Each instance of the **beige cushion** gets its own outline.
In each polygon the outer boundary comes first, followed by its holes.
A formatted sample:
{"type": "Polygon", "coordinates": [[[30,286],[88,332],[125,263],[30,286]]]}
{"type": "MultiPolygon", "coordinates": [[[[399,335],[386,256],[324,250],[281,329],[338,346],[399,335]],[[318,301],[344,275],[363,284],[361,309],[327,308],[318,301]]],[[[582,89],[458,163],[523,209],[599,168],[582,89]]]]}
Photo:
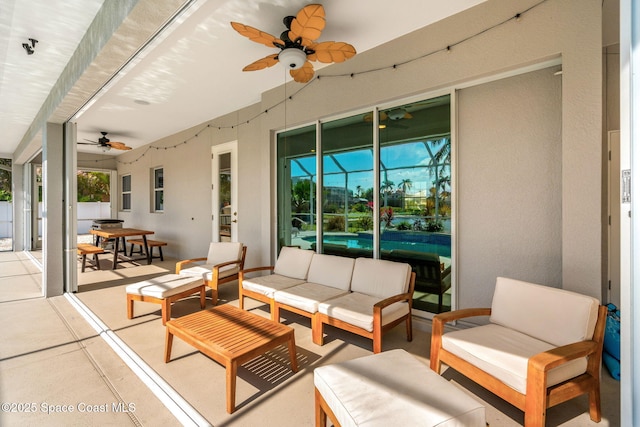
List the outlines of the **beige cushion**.
{"type": "Polygon", "coordinates": [[[194,290],[203,284],[203,279],[200,277],[187,277],[174,274],[169,274],[144,281],[128,285],[126,288],[126,293],[131,294],[147,296],[163,299],[187,290],[193,288],[194,290]]]}
{"type": "Polygon", "coordinates": [[[283,276],[276,274],[271,274],[273,275],[260,276],[252,278],[243,278],[242,285],[243,288],[265,296],[269,298],[273,298],[276,291],[280,290],[304,283],[304,280],[283,276]]]}
{"type": "Polygon", "coordinates": [[[307,281],[318,284],[332,287],[348,291],[350,286],[355,260],[351,258],[321,254],[314,254],[308,272],[307,281]]]}
{"type": "MultiPolygon", "coordinates": [[[[212,270],[215,265],[209,264],[204,264],[180,270],[180,275],[196,277],[200,277],[208,281],[212,281],[212,270]]],[[[219,278],[225,278],[237,274],[239,271],[239,267],[236,265],[231,265],[223,267],[219,271],[219,278]]]]}
{"type": "Polygon", "coordinates": [[[320,302],[346,294],[349,291],[341,289],[314,283],[304,283],[274,293],[274,297],[275,301],[288,305],[313,314],[318,310],[318,306],[320,302]]]}
{"type": "Polygon", "coordinates": [[[595,298],[564,290],[501,277],[498,277],[491,307],[492,311],[490,322],[511,328],[543,341],[559,346],[586,340],[592,338],[598,314],[599,301],[595,298]]]}
{"type": "Polygon", "coordinates": [[[292,247],[282,247],[274,268],[274,274],[285,276],[296,279],[301,279],[303,282],[306,281],[309,268],[314,252],[309,250],[304,250],[292,247]]]}
{"type": "Polygon", "coordinates": [[[392,296],[408,292],[411,271],[411,267],[409,264],[369,258],[357,258],[355,264],[351,282],[351,290],[357,292],[378,297],[379,300],[392,296]]]}
{"type": "Polygon", "coordinates": [[[485,416],[485,409],[478,401],[462,390],[434,372],[426,365],[402,349],[396,349],[335,364],[319,367],[314,370],[314,385],[343,427],[433,426],[448,427],[486,427],[485,416]]]}
{"type": "MultiPolygon", "coordinates": [[[[227,262],[241,259],[242,255],[242,250],[243,244],[239,242],[211,242],[208,253],[206,264],[211,266],[227,262]]],[[[231,266],[224,267],[220,270],[232,268],[235,266],[231,265],[231,266]]]]}
{"type": "MultiPolygon", "coordinates": [[[[336,298],[328,300],[318,304],[318,311],[329,316],[366,330],[370,332],[373,332],[373,306],[382,299],[381,298],[356,292],[352,292],[336,298]]],[[[407,302],[398,302],[385,307],[382,311],[382,324],[385,325],[409,313],[409,306],[407,302]]]]}
{"type": "MultiPolygon", "coordinates": [[[[494,324],[481,326],[447,333],[442,336],[442,348],[456,355],[482,370],[497,378],[507,385],[521,393],[526,395],[527,366],[528,359],[536,354],[555,348],[555,345],[542,341],[509,328],[494,324]]],[[[547,379],[547,386],[551,386],[586,372],[587,362],[586,358],[580,358],[549,371],[547,379]]]]}

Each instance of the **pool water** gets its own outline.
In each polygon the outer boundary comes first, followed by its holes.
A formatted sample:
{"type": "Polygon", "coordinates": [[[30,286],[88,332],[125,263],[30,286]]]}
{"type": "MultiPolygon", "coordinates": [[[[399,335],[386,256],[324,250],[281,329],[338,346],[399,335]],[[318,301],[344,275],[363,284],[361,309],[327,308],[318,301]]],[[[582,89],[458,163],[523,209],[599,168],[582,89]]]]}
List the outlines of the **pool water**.
{"type": "MultiPolygon", "coordinates": [[[[435,233],[428,233],[408,232],[404,233],[392,232],[385,232],[382,234],[381,247],[382,250],[389,250],[398,249],[429,253],[436,253],[440,256],[445,257],[451,257],[450,235],[435,233]]],[[[372,234],[368,233],[348,234],[328,234],[324,233],[323,243],[342,245],[348,248],[367,249],[371,250],[373,246],[372,234]]],[[[316,243],[316,236],[306,236],[302,238],[311,243],[316,243]]]]}

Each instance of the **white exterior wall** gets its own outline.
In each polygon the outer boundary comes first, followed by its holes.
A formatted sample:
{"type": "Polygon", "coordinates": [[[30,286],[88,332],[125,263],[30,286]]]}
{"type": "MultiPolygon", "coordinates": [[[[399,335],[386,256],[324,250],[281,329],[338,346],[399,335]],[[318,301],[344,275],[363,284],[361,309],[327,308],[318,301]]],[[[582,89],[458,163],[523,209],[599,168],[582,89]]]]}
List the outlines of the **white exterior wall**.
{"type": "MultiPolygon", "coordinates": [[[[551,60],[561,61],[563,69],[561,95],[561,204],[552,214],[561,217],[559,235],[561,264],[558,283],[565,288],[601,298],[602,264],[601,257],[602,127],[601,2],[597,0],[556,0],[543,3],[517,21],[513,20],[454,47],[451,53],[438,53],[409,63],[392,70],[391,66],[442,48],[479,32],[537,3],[532,1],[491,0],[464,12],[324,70],[319,74],[355,73],[354,78],[344,77],[315,80],[297,94],[303,85],[291,83],[263,94],[262,102],[153,143],[154,147],[178,147],[165,150],[151,150],[142,156],[146,147],[119,155],[118,173],[132,173],[132,212],[118,214],[129,226],[154,229],[157,238],[169,242],[166,254],[179,258],[203,256],[211,238],[211,146],[237,140],[239,164],[239,239],[248,246],[247,267],[272,263],[274,254],[276,214],[275,209],[275,167],[272,141],[273,131],[294,126],[411,96],[464,87],[472,81],[502,74],[551,60]],[[150,213],[150,169],[157,166],[165,167],[165,213],[150,213]],[[291,94],[294,98],[287,101],[285,121],[283,106],[271,109],[291,94]],[[380,67],[389,67],[383,71],[357,74],[380,67]],[[201,130],[209,122],[212,127],[201,130]],[[233,130],[225,127],[238,124],[233,130]]],[[[459,288],[475,286],[485,290],[479,293],[459,294],[459,307],[488,305],[493,283],[468,283],[461,281],[459,288]]],[[[462,262],[458,274],[461,279],[474,277],[474,271],[464,271],[462,262]]],[[[459,238],[473,237],[474,230],[460,230],[459,238]]],[[[483,128],[500,127],[503,122],[492,123],[489,116],[483,128]]],[[[518,144],[518,135],[514,135],[514,144],[518,144]]],[[[458,115],[458,123],[466,119],[458,115]]],[[[502,99],[495,97],[496,106],[502,99]]]]}

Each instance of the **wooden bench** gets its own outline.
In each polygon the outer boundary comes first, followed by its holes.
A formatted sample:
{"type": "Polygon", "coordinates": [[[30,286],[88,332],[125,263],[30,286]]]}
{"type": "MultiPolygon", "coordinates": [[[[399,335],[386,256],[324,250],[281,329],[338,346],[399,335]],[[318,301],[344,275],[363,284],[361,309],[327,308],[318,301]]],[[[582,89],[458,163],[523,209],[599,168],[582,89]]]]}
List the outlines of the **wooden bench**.
{"type": "Polygon", "coordinates": [[[97,270],[100,270],[100,266],[99,261],[98,254],[104,253],[104,249],[100,247],[89,244],[81,243],[77,245],[77,253],[82,256],[82,263],[81,272],[85,271],[87,256],[89,254],[93,255],[93,261],[90,260],[90,263],[95,266],[97,270]]]}
{"type": "MultiPolygon", "coordinates": [[[[162,262],[163,260],[162,246],[166,246],[168,244],[162,241],[154,240],[147,239],[147,246],[150,252],[149,257],[150,259],[155,258],[160,258],[162,262]],[[159,256],[153,257],[153,248],[157,247],[159,251],[159,256]]],[[[141,255],[144,251],[144,241],[141,239],[131,239],[126,242],[131,244],[129,256],[133,256],[134,246],[136,245],[140,246],[139,252],[141,255]]]]}

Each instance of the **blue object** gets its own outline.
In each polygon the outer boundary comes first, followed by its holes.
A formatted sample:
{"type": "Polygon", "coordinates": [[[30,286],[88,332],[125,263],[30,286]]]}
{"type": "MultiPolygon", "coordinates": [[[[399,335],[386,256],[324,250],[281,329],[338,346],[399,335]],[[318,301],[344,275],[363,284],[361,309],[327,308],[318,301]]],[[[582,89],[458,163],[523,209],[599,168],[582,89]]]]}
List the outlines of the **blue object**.
{"type": "Polygon", "coordinates": [[[620,361],[620,312],[615,305],[611,303],[607,305],[609,311],[608,312],[604,340],[604,350],[611,356],[620,361]]]}
{"type": "Polygon", "coordinates": [[[610,373],[612,377],[616,380],[620,381],[621,374],[620,367],[620,361],[608,353],[609,352],[604,351],[602,355],[603,361],[607,369],[610,373]]]}

